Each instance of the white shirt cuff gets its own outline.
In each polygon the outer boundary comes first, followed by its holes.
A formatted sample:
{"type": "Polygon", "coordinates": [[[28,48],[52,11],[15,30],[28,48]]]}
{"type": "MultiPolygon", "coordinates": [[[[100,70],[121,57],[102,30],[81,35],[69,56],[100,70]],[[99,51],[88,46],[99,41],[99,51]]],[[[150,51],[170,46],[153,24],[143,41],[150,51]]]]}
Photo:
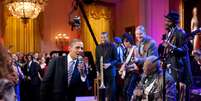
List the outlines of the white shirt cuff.
{"type": "Polygon", "coordinates": [[[86,75],[82,76],[81,77],[81,81],[84,82],[85,82],[87,77],[86,76],[86,75]]]}

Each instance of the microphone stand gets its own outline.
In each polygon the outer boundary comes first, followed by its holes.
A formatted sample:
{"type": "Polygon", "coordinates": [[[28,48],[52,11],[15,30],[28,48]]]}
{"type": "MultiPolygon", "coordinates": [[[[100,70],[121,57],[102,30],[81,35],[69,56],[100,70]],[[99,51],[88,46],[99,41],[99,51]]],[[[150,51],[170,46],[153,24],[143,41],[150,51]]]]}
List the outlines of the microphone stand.
{"type": "Polygon", "coordinates": [[[159,51],[158,49],[159,55],[158,59],[157,59],[152,62],[158,61],[156,60],[160,60],[162,64],[163,79],[163,89],[162,96],[163,94],[162,101],[166,101],[166,75],[167,65],[166,58],[171,55],[170,51],[169,53],[165,53],[167,47],[164,47],[161,43],[161,47],[159,44],[159,51]]]}
{"type": "MultiPolygon", "coordinates": [[[[167,59],[167,57],[172,57],[170,56],[175,55],[171,52],[165,53],[164,51],[166,50],[164,49],[168,47],[164,47],[163,54],[160,55],[159,58],[162,62],[163,76],[163,101],[166,101],[166,72],[167,68],[169,68],[173,69],[177,72],[176,75],[176,88],[178,92],[177,93],[176,97],[177,101],[178,101],[180,97],[179,92],[180,91],[179,84],[179,73],[180,71],[178,69],[167,66],[168,65],[166,61],[167,59]]],[[[175,63],[176,62],[178,68],[178,62],[176,59],[175,63]]]]}
{"type": "MultiPolygon", "coordinates": [[[[166,58],[164,57],[164,53],[162,56],[160,54],[159,57],[152,62],[153,63],[159,60],[161,61],[162,65],[163,79],[163,91],[162,94],[163,92],[162,96],[163,94],[162,101],[166,101],[166,81],[165,83],[166,79],[165,77],[166,75],[167,63],[165,62],[166,58]]],[[[166,54],[169,55],[171,54],[166,54]]]]}
{"type": "Polygon", "coordinates": [[[166,81],[165,83],[166,79],[165,77],[166,73],[167,64],[164,60],[164,58],[162,62],[163,74],[163,101],[166,101],[166,81]]]}
{"type": "Polygon", "coordinates": [[[162,96],[163,94],[162,101],[166,101],[166,81],[165,83],[166,79],[165,77],[166,73],[167,63],[165,61],[165,57],[163,56],[159,56],[157,59],[152,62],[153,63],[159,60],[161,61],[162,65],[163,79],[163,92],[162,96]]]}

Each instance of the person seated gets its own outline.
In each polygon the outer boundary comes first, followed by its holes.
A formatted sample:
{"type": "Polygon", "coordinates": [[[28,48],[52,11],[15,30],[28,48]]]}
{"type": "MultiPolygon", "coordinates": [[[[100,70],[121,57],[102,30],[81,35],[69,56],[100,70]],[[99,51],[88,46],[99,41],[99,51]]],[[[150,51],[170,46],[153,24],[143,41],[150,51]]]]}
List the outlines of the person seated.
{"type": "MultiPolygon", "coordinates": [[[[138,84],[133,93],[133,95],[131,101],[162,101],[163,95],[163,77],[160,65],[160,62],[156,56],[149,56],[145,61],[144,66],[143,68],[144,72],[142,76],[141,80],[138,84]]],[[[176,87],[175,82],[172,76],[171,76],[167,73],[166,73],[165,77],[166,87],[166,100],[164,101],[176,101],[176,87]]]]}

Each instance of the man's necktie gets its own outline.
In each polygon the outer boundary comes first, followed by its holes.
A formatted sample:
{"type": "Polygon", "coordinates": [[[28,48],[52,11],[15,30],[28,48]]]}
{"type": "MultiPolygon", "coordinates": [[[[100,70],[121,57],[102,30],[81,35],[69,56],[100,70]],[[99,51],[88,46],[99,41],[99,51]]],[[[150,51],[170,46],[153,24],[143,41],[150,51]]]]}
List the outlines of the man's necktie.
{"type": "Polygon", "coordinates": [[[73,67],[75,62],[74,61],[70,61],[68,65],[69,70],[68,71],[68,85],[70,85],[70,82],[72,77],[73,71],[73,67]]]}
{"type": "Polygon", "coordinates": [[[143,45],[141,41],[138,48],[138,52],[141,57],[143,55],[142,51],[143,53],[143,45]]]}

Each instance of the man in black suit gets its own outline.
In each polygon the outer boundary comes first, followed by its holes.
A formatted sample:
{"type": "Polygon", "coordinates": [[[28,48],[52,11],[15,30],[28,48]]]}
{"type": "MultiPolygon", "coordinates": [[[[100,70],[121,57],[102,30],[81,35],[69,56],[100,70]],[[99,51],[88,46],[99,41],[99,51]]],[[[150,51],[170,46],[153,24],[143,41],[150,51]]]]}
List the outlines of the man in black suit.
{"type": "Polygon", "coordinates": [[[37,101],[41,99],[39,99],[40,97],[40,91],[41,77],[40,75],[41,69],[40,65],[35,61],[34,62],[32,54],[28,54],[27,57],[28,61],[24,68],[25,80],[24,82],[23,80],[22,95],[23,93],[22,97],[22,101],[28,101],[26,100],[33,101],[37,101]]]}
{"type": "Polygon", "coordinates": [[[106,89],[107,93],[108,101],[116,101],[115,92],[116,94],[116,84],[115,80],[116,72],[116,65],[118,61],[117,50],[114,44],[110,42],[109,43],[108,34],[107,32],[102,32],[101,35],[101,44],[96,47],[96,65],[98,68],[99,70],[100,64],[100,57],[103,56],[103,63],[104,67],[103,65],[104,71],[104,82],[106,86],[107,90],[106,89]]]}
{"type": "Polygon", "coordinates": [[[183,29],[179,27],[179,14],[176,12],[171,11],[165,17],[165,25],[167,32],[168,33],[164,34],[164,40],[162,44],[160,46],[159,55],[162,57],[164,57],[164,61],[165,63],[170,65],[168,69],[167,67],[167,70],[177,83],[177,92],[178,90],[177,96],[177,100],[181,100],[185,97],[183,95],[186,95],[185,98],[185,101],[189,101],[189,88],[192,84],[192,75],[189,57],[188,51],[189,49],[187,45],[187,35],[183,29]],[[187,93],[185,94],[184,94],[184,90],[187,93]]]}
{"type": "Polygon", "coordinates": [[[48,70],[47,73],[44,78],[41,85],[41,91],[40,93],[41,97],[41,101],[75,101],[77,93],[80,87],[80,85],[86,81],[86,77],[85,68],[83,63],[80,58],[78,58],[83,52],[83,43],[81,40],[77,39],[74,39],[70,42],[69,47],[69,52],[67,56],[58,57],[52,60],[48,66],[48,70]]]}

